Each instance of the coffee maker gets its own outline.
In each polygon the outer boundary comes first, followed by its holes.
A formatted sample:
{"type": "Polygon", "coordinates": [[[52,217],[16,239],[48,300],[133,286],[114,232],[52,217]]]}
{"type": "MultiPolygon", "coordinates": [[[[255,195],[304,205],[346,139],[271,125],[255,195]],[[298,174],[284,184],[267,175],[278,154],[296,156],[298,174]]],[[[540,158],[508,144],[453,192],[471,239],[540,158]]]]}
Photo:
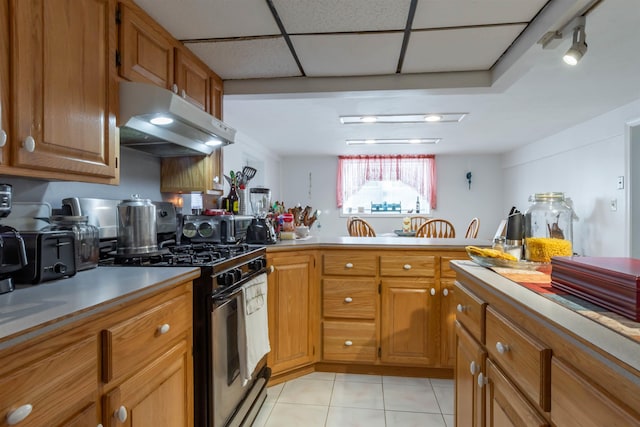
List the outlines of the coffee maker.
{"type": "Polygon", "coordinates": [[[271,200],[271,193],[270,189],[261,187],[256,187],[249,190],[250,198],[250,203],[255,216],[247,229],[246,236],[246,242],[250,244],[273,244],[277,242],[275,231],[271,220],[268,216],[271,200]]]}
{"type": "MultiPolygon", "coordinates": [[[[0,224],[0,294],[10,292],[14,290],[12,275],[23,268],[27,265],[27,258],[24,241],[17,230],[11,227],[0,224]],[[15,252],[10,253],[6,251],[15,252]]],[[[12,186],[9,184],[0,184],[0,219],[5,218],[10,214],[12,205],[12,186]]]]}

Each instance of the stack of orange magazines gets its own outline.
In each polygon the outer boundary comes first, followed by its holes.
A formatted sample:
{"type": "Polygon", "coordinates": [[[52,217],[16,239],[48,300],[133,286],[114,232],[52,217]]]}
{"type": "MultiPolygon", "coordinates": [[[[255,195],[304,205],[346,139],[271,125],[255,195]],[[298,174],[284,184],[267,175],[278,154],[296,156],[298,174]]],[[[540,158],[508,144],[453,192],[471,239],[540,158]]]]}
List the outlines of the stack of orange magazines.
{"type": "Polygon", "coordinates": [[[574,257],[551,257],[551,285],[568,293],[579,297],[635,321],[640,323],[640,259],[617,257],[574,257]]]}

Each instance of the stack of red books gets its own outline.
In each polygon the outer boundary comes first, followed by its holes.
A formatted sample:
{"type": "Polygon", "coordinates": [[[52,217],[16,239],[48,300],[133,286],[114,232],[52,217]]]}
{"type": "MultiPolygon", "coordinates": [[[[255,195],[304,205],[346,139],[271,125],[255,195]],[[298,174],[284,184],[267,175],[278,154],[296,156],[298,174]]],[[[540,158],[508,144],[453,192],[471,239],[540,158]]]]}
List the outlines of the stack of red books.
{"type": "Polygon", "coordinates": [[[552,257],[551,262],[552,269],[551,276],[551,285],[568,293],[577,296],[635,321],[640,321],[640,259],[609,257],[552,257]]]}

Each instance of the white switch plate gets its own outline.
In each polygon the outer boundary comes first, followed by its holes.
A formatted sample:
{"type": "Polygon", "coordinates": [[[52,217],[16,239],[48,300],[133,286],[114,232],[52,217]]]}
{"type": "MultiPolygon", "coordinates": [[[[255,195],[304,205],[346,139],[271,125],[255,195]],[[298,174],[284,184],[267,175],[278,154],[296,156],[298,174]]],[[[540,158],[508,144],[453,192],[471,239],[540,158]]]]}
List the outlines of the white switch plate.
{"type": "Polygon", "coordinates": [[[610,202],[610,207],[611,211],[617,211],[617,199],[612,199],[610,202]]]}
{"type": "Polygon", "coordinates": [[[624,176],[618,176],[617,181],[617,189],[624,189],[624,176]]]}

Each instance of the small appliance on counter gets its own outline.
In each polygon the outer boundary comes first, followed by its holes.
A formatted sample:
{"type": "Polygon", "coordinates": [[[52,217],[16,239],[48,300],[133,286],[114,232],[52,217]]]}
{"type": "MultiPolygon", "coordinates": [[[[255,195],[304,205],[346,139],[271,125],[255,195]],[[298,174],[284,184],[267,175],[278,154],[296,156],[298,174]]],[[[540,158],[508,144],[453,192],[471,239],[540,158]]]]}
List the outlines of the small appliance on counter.
{"type": "MultiPolygon", "coordinates": [[[[24,240],[18,231],[14,228],[4,225],[0,225],[0,294],[10,292],[14,290],[14,275],[27,265],[27,258],[24,240]]],[[[6,218],[11,213],[12,203],[12,186],[9,184],[0,184],[0,218],[6,218]]]]}
{"type": "Polygon", "coordinates": [[[251,223],[247,229],[246,242],[250,244],[273,244],[277,241],[275,231],[271,219],[267,217],[269,211],[271,200],[271,192],[269,188],[256,187],[250,189],[250,202],[255,216],[251,223]]]}

